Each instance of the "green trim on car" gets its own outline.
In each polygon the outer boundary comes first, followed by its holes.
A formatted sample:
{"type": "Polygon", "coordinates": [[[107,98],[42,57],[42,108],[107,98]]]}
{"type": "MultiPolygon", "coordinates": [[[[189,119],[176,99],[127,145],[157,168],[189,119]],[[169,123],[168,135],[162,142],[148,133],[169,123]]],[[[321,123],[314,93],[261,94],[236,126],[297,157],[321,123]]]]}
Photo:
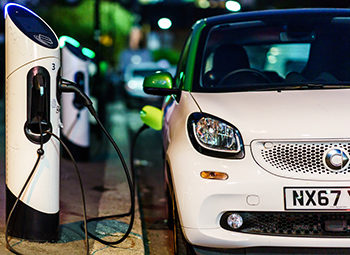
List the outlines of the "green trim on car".
{"type": "Polygon", "coordinates": [[[193,80],[193,76],[196,59],[197,54],[197,50],[202,30],[205,28],[206,24],[206,20],[202,19],[195,23],[193,27],[192,38],[190,46],[189,51],[187,62],[184,86],[183,90],[191,92],[192,90],[193,80]]]}

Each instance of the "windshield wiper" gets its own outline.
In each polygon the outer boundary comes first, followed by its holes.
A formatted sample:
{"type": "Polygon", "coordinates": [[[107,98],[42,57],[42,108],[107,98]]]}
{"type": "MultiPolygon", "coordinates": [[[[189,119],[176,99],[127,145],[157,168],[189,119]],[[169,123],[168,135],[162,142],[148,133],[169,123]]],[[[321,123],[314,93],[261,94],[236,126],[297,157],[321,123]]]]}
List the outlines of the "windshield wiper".
{"type": "Polygon", "coordinates": [[[275,90],[279,91],[280,90],[287,90],[308,89],[313,89],[344,88],[350,88],[350,82],[334,83],[335,82],[330,83],[310,82],[304,83],[306,82],[302,83],[290,83],[286,84],[282,83],[270,84],[265,84],[262,86],[253,85],[251,88],[253,90],[264,91],[275,90]]]}
{"type": "Polygon", "coordinates": [[[330,83],[316,81],[314,82],[304,82],[282,83],[284,82],[276,83],[258,83],[236,84],[233,86],[227,86],[217,87],[205,88],[204,91],[211,92],[233,92],[256,91],[272,91],[277,90],[275,91],[290,90],[300,90],[315,89],[350,88],[350,82],[328,82],[330,83]]]}

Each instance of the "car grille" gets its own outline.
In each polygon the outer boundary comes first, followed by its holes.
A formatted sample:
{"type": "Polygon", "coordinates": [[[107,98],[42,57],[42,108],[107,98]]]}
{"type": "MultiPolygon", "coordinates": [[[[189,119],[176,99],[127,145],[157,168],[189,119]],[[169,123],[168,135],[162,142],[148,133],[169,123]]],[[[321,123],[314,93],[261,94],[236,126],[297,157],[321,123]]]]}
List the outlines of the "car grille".
{"type": "Polygon", "coordinates": [[[221,218],[220,223],[221,227],[228,230],[238,232],[254,234],[260,234],[284,236],[309,237],[336,237],[334,236],[350,237],[350,213],[311,213],[268,212],[233,212],[241,215],[243,219],[243,223],[242,227],[236,230],[232,229],[227,223],[227,218],[232,212],[226,212],[221,218]],[[337,227],[337,231],[334,231],[335,225],[341,225],[337,227]],[[331,227],[333,231],[329,231],[331,227]]]}
{"type": "Polygon", "coordinates": [[[346,180],[344,179],[350,172],[349,164],[345,169],[337,171],[331,170],[325,167],[323,160],[323,156],[326,151],[332,148],[342,148],[348,152],[350,152],[350,141],[336,141],[332,142],[312,141],[308,142],[288,141],[254,141],[252,144],[252,154],[257,163],[266,170],[275,174],[295,178],[304,178],[327,180],[346,180]]]}

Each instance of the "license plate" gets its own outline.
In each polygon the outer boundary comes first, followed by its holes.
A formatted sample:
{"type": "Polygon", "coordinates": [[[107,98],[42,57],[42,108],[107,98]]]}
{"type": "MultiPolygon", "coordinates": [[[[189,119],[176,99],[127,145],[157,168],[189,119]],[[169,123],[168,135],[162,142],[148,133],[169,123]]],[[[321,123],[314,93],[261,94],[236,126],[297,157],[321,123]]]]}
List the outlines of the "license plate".
{"type": "Polygon", "coordinates": [[[284,187],[285,210],[345,210],[350,209],[350,187],[330,187],[324,188],[316,187],[318,188],[310,187],[284,187]]]}

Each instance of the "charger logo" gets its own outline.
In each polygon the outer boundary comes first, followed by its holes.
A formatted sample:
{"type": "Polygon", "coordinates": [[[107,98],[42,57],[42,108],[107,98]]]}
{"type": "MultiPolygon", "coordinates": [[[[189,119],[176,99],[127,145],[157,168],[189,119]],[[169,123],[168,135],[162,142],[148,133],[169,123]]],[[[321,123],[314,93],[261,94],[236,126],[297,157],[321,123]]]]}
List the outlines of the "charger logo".
{"type": "Polygon", "coordinates": [[[46,36],[42,34],[37,34],[33,36],[35,37],[34,38],[40,42],[47,46],[49,46],[53,45],[53,42],[50,37],[46,36]]]}
{"type": "Polygon", "coordinates": [[[342,148],[331,148],[331,149],[325,152],[323,157],[324,159],[324,163],[327,168],[331,170],[342,170],[346,168],[349,162],[349,156],[347,152],[342,148]]]}

